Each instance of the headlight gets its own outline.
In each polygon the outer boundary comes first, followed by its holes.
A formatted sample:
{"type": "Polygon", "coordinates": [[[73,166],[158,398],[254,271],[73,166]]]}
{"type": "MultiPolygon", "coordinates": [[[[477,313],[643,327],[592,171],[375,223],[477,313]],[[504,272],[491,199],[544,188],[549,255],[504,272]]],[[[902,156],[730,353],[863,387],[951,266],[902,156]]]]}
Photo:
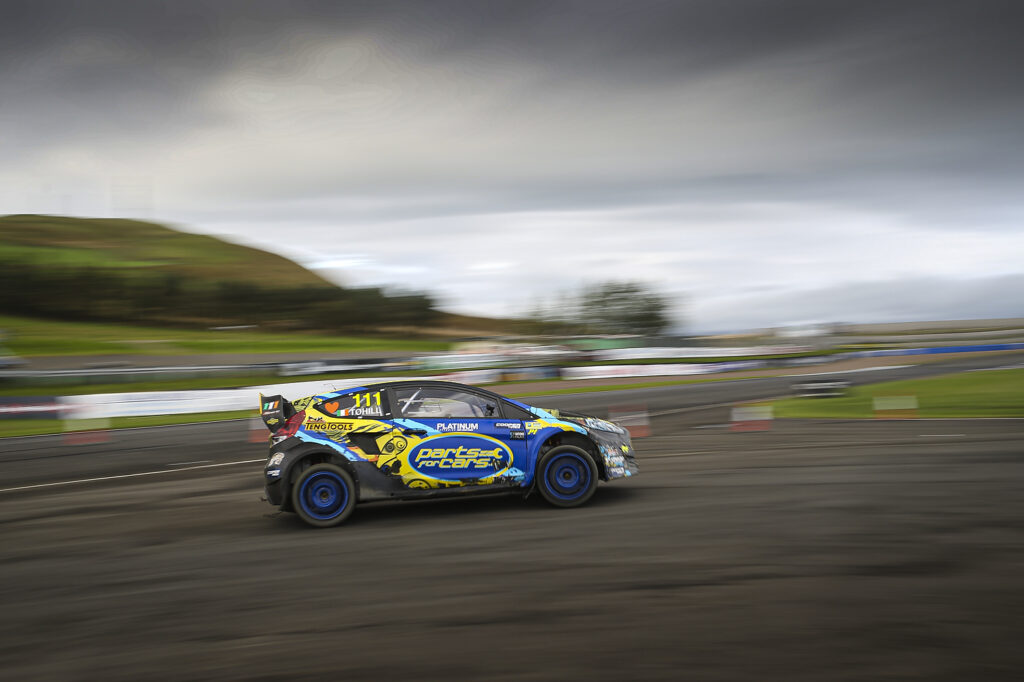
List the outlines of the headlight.
{"type": "Polygon", "coordinates": [[[589,428],[612,433],[621,434],[626,433],[625,429],[611,422],[591,417],[585,419],[585,425],[589,428]]]}

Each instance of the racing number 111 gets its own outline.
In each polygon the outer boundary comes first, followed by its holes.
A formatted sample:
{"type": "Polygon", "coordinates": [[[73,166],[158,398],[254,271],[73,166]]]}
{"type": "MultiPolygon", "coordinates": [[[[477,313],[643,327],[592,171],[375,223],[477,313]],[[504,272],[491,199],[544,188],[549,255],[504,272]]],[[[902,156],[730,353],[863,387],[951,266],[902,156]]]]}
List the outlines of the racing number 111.
{"type": "Polygon", "coordinates": [[[374,405],[381,406],[381,394],[379,391],[372,394],[355,394],[355,407],[370,407],[374,405]],[[365,397],[365,405],[361,402],[365,397]]]}

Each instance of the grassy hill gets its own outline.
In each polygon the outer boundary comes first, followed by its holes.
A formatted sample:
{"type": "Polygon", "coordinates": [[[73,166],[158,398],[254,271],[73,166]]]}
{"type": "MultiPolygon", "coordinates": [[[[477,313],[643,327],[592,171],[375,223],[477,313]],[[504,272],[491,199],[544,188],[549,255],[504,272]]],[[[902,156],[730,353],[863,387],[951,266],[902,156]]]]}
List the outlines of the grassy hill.
{"type": "Polygon", "coordinates": [[[0,217],[0,261],[52,267],[98,268],[142,271],[158,273],[175,273],[192,280],[236,281],[256,284],[271,281],[283,286],[333,286],[325,280],[286,258],[257,249],[225,242],[214,237],[177,231],[154,223],[117,219],[87,219],[40,215],[9,215],[0,217]]]}
{"type": "Polygon", "coordinates": [[[344,288],[331,283],[280,256],[206,236],[180,232],[163,226],[139,221],[31,215],[0,216],[0,311],[11,315],[78,322],[135,323],[158,326],[197,327],[255,325],[272,330],[312,330],[349,333],[370,333],[384,324],[427,326],[437,315],[432,298],[426,294],[389,295],[377,288],[344,288]]]}
{"type": "MultiPolygon", "coordinates": [[[[329,334],[332,347],[341,336],[366,335],[408,339],[437,339],[521,332],[521,321],[469,317],[437,312],[429,294],[389,295],[375,288],[354,289],[337,286],[279,255],[206,236],[178,231],[158,224],[124,219],[89,219],[43,215],[0,215],[0,315],[20,352],[32,355],[74,353],[112,352],[111,342],[165,339],[159,328],[198,329],[238,325],[259,327],[252,332],[293,334],[298,331],[329,334]],[[29,340],[38,349],[24,347],[29,340]]],[[[272,347],[289,343],[277,337],[251,338],[252,345],[272,347]]],[[[181,342],[161,349],[157,343],[150,352],[182,352],[181,342]]],[[[320,349],[322,342],[306,338],[304,345],[320,349]]]]}

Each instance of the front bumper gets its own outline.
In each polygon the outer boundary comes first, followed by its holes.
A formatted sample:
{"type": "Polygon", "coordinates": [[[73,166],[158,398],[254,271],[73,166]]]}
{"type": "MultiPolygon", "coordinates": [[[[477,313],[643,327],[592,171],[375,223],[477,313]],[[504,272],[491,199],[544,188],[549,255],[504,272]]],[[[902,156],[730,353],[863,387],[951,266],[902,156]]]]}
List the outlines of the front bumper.
{"type": "Polygon", "coordinates": [[[631,439],[628,433],[620,435],[607,432],[592,430],[591,435],[597,444],[603,459],[605,476],[607,480],[629,477],[639,473],[639,468],[633,451],[631,439]]]}

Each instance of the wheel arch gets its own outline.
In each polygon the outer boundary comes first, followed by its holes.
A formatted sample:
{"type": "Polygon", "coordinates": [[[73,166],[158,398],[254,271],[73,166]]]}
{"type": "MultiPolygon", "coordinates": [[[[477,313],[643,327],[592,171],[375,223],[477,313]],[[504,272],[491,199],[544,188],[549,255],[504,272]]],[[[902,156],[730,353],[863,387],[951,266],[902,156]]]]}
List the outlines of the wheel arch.
{"type": "Polygon", "coordinates": [[[349,460],[337,453],[317,445],[311,445],[298,448],[290,453],[290,462],[282,476],[283,482],[286,486],[281,507],[282,511],[293,511],[290,493],[295,482],[303,471],[314,465],[324,463],[335,465],[343,469],[351,476],[354,483],[356,499],[359,499],[360,482],[356,469],[349,460]]]}
{"type": "Polygon", "coordinates": [[[597,468],[599,480],[607,481],[604,459],[597,444],[590,437],[574,432],[562,432],[554,434],[542,443],[538,450],[536,459],[538,463],[545,453],[552,448],[564,445],[574,446],[584,450],[591,456],[597,468]]]}

